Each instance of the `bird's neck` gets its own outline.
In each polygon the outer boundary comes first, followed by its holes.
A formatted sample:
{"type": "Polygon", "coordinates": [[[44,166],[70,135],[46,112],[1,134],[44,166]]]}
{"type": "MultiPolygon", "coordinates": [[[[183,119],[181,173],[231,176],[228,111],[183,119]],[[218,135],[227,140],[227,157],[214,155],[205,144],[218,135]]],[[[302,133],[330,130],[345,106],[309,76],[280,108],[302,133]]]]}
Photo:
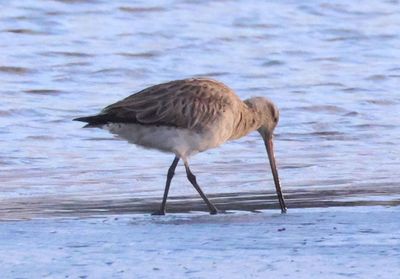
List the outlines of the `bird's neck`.
{"type": "Polygon", "coordinates": [[[256,109],[251,107],[245,106],[240,112],[237,116],[235,120],[234,127],[232,135],[230,139],[233,140],[233,139],[237,139],[246,135],[249,133],[258,129],[261,127],[261,118],[259,113],[255,110],[256,109]]]}

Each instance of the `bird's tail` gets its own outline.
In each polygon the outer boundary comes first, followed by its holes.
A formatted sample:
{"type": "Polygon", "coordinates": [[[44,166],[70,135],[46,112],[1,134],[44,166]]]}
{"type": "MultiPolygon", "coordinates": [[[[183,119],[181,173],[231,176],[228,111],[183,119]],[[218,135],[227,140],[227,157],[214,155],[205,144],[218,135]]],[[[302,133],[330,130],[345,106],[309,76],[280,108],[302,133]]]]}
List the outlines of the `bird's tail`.
{"type": "Polygon", "coordinates": [[[108,121],[107,121],[105,116],[100,114],[101,115],[89,116],[85,117],[81,117],[73,119],[75,121],[86,122],[87,124],[82,128],[91,128],[100,127],[105,124],[107,124],[108,121]]]}

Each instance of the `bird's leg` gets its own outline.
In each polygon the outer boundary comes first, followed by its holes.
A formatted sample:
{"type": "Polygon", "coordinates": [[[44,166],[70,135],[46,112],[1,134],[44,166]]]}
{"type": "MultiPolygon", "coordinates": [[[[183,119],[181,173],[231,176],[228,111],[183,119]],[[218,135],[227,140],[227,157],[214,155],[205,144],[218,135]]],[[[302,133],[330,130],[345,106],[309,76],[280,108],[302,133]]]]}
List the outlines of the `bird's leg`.
{"type": "Polygon", "coordinates": [[[173,161],[168,171],[165,189],[164,192],[164,194],[161,206],[159,210],[159,211],[152,213],[152,215],[165,215],[166,209],[166,203],[170,186],[171,182],[175,172],[176,167],[180,159],[178,156],[176,156],[173,161]]]}
{"type": "Polygon", "coordinates": [[[196,180],[196,176],[192,173],[189,167],[187,160],[184,160],[184,164],[186,169],[187,177],[188,179],[200,195],[209,208],[210,214],[217,214],[218,210],[217,209],[208,199],[201,189],[196,180]]]}

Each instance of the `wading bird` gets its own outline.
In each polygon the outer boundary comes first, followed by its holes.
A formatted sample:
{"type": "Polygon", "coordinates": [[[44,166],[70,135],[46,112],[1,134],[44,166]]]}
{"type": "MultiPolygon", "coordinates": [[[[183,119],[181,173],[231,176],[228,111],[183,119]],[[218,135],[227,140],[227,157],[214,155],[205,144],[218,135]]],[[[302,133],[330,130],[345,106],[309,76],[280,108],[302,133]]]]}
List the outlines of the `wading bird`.
{"type": "Polygon", "coordinates": [[[163,198],[160,209],[153,214],[165,215],[166,209],[166,203],[171,181],[180,158],[184,163],[188,179],[207,205],[211,214],[217,214],[217,208],[211,203],[198,184],[195,176],[190,169],[188,160],[191,155],[216,147],[227,141],[240,138],[255,130],[261,134],[265,144],[282,213],[286,212],[286,208],[277,171],[274,154],[272,136],[279,119],[279,112],[276,106],[269,100],[263,97],[255,97],[242,101],[231,89],[221,82],[205,78],[189,78],[191,79],[178,80],[152,86],[106,107],[97,115],[73,119],[88,123],[85,127],[98,127],[107,130],[123,139],[146,148],[156,149],[165,152],[174,153],[175,157],[168,171],[163,198]]]}

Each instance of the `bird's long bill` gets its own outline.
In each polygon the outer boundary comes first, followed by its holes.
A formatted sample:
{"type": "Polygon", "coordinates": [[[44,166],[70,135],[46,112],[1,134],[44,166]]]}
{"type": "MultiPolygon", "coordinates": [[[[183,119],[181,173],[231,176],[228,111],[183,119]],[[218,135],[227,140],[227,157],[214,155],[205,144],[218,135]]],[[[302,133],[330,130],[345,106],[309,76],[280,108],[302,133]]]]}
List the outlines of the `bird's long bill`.
{"type": "Polygon", "coordinates": [[[282,192],[280,183],[274,155],[273,143],[272,139],[266,139],[264,140],[267,151],[273,177],[276,189],[277,195],[279,200],[280,206],[282,213],[286,213],[287,210],[282,192]]]}

